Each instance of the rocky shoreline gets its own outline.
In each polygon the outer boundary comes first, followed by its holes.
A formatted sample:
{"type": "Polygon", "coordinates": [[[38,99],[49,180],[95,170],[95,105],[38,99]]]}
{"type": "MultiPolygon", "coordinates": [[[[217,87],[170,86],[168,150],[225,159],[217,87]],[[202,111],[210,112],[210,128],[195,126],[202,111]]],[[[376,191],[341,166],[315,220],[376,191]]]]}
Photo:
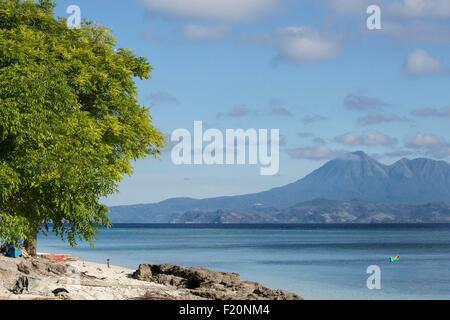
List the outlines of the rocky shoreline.
{"type": "Polygon", "coordinates": [[[136,271],[121,267],[82,261],[75,259],[68,261],[52,261],[45,258],[20,258],[14,259],[0,256],[0,300],[302,300],[300,296],[280,290],[273,290],[255,282],[241,280],[239,274],[214,271],[199,267],[189,268],[173,265],[162,265],[142,264],[136,271]]]}

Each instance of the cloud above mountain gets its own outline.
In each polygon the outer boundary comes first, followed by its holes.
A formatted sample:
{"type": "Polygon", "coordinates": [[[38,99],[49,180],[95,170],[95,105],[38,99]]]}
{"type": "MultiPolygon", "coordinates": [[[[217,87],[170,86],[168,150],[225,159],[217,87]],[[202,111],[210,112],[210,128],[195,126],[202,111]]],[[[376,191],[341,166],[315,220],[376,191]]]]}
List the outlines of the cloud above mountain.
{"type": "Polygon", "coordinates": [[[450,141],[443,137],[432,134],[426,133],[417,133],[416,135],[408,139],[404,145],[408,148],[413,149],[421,153],[426,156],[429,156],[440,159],[446,158],[450,156],[450,141]]]}
{"type": "Polygon", "coordinates": [[[302,160],[329,160],[337,157],[345,153],[345,151],[331,148],[325,144],[319,144],[317,145],[288,149],[287,152],[290,157],[294,159],[302,160]]]}
{"type": "Polygon", "coordinates": [[[363,133],[350,132],[339,136],[335,138],[335,141],[341,144],[349,146],[389,146],[396,145],[399,141],[395,138],[387,135],[374,130],[370,130],[372,131],[367,131],[363,133]]]}

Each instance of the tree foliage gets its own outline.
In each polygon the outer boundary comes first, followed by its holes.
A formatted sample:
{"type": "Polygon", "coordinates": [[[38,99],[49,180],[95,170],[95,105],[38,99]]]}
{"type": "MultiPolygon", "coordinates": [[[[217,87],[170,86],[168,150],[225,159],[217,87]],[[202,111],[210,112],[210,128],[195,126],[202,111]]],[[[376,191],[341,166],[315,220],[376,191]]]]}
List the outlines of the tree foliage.
{"type": "Polygon", "coordinates": [[[34,1],[28,0],[0,0],[0,237],[11,241],[34,235],[40,231],[52,231],[75,246],[77,239],[93,240],[99,226],[108,226],[107,209],[99,200],[117,191],[118,184],[126,174],[132,174],[132,161],[150,155],[157,156],[163,144],[163,136],[152,124],[148,109],[138,103],[135,78],[145,79],[149,78],[151,67],[145,58],[135,56],[130,49],[115,49],[115,40],[108,29],[87,21],[78,29],[69,29],[64,19],[53,17],[54,2],[49,0],[34,1]]]}

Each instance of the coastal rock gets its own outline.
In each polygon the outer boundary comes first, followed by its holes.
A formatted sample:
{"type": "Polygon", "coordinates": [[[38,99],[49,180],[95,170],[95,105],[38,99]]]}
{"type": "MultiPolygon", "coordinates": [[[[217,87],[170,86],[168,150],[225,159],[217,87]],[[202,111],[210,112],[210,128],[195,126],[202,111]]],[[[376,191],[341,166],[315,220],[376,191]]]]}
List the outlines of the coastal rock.
{"type": "Polygon", "coordinates": [[[17,280],[14,287],[11,291],[15,294],[17,295],[22,294],[27,291],[28,291],[29,287],[29,282],[28,277],[24,276],[22,276],[17,279],[17,280]]]}
{"type": "Polygon", "coordinates": [[[67,289],[63,288],[58,288],[52,291],[52,293],[56,296],[57,296],[61,294],[69,294],[69,291],[67,289]]]}
{"type": "Polygon", "coordinates": [[[198,267],[188,268],[167,264],[159,265],[143,264],[133,273],[133,278],[138,280],[174,286],[180,289],[185,289],[189,290],[190,294],[206,299],[217,300],[301,300],[300,296],[280,290],[275,290],[265,287],[258,283],[246,281],[242,281],[239,274],[235,273],[218,272],[198,267]]]}
{"type": "Polygon", "coordinates": [[[52,292],[56,298],[58,298],[60,300],[72,300],[70,296],[69,291],[64,288],[58,288],[52,291],[52,292]]]}
{"type": "Polygon", "coordinates": [[[21,261],[17,266],[18,271],[25,274],[29,275],[31,272],[32,268],[31,264],[24,262],[26,261],[21,261]]]}
{"type": "Polygon", "coordinates": [[[193,268],[184,268],[179,266],[167,264],[161,265],[156,265],[142,264],[139,268],[133,275],[134,278],[139,280],[155,282],[163,284],[173,285],[179,287],[184,287],[188,289],[196,289],[202,286],[210,286],[216,284],[220,284],[231,287],[231,286],[239,284],[241,282],[239,274],[233,273],[225,273],[212,271],[202,268],[197,267],[193,268]]]}
{"type": "Polygon", "coordinates": [[[29,260],[24,260],[20,262],[17,266],[17,270],[22,273],[29,275],[33,273],[44,275],[48,275],[52,274],[61,276],[67,274],[67,266],[64,264],[49,262],[45,260],[41,259],[33,259],[29,260]]]}
{"type": "Polygon", "coordinates": [[[50,273],[52,273],[56,275],[65,275],[67,272],[67,266],[63,264],[58,264],[54,263],[48,265],[47,270],[50,273]]]}
{"type": "Polygon", "coordinates": [[[213,271],[202,268],[185,268],[174,265],[156,265],[144,264],[136,271],[121,267],[84,261],[53,262],[42,258],[20,258],[14,259],[0,256],[0,300],[6,299],[21,300],[208,300],[247,300],[300,299],[299,296],[281,291],[267,288],[260,284],[241,280],[239,275],[235,273],[226,273],[213,271]]]}

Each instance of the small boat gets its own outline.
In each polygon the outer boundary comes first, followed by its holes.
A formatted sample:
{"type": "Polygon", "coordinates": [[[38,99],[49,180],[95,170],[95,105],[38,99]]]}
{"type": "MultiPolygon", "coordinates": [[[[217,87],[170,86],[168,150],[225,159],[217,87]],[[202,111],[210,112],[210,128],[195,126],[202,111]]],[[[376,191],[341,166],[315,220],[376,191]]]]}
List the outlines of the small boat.
{"type": "Polygon", "coordinates": [[[51,261],[60,262],[73,261],[77,261],[78,259],[78,258],[72,255],[68,254],[62,254],[42,253],[38,253],[37,256],[51,261]]]}
{"type": "Polygon", "coordinates": [[[61,254],[50,254],[46,256],[45,257],[45,258],[51,261],[57,261],[64,262],[68,260],[69,258],[69,256],[61,254]]]}
{"type": "Polygon", "coordinates": [[[400,256],[393,256],[389,258],[389,262],[391,263],[395,263],[400,261],[400,256]]]}

